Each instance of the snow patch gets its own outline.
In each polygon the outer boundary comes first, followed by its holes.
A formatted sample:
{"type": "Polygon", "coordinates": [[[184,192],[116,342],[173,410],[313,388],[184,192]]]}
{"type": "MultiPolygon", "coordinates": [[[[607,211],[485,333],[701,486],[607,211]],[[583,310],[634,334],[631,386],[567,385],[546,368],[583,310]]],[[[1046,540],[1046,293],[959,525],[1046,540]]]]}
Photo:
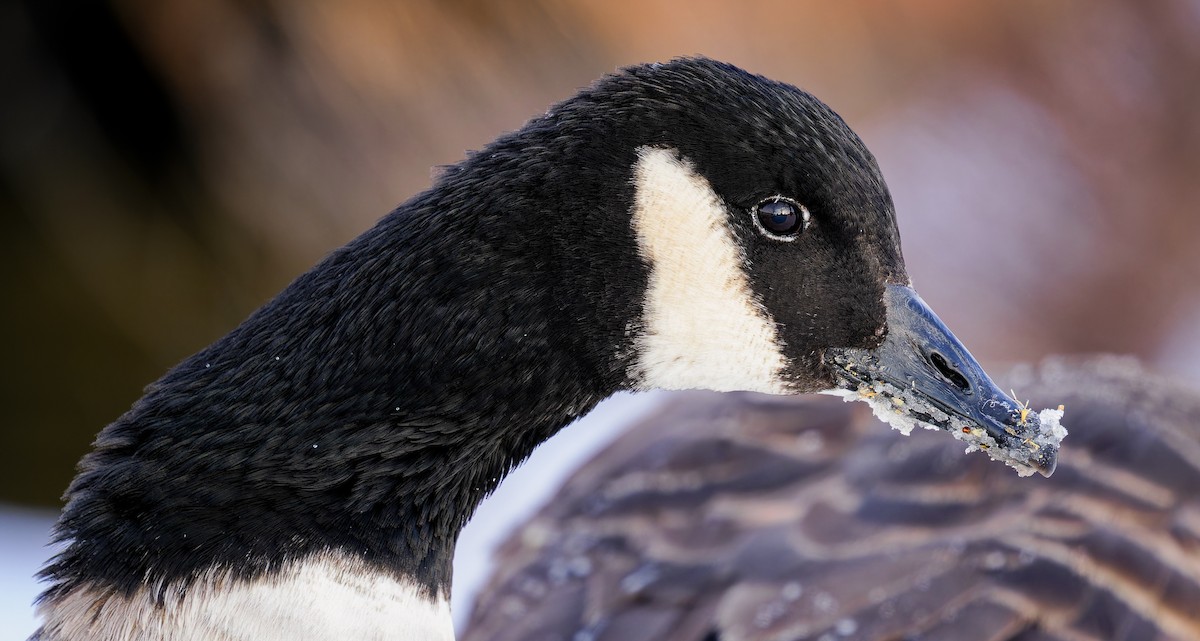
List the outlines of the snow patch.
{"type": "Polygon", "coordinates": [[[883,381],[876,381],[869,386],[862,383],[856,390],[840,389],[828,390],[821,393],[841,397],[845,402],[860,401],[869,404],[875,417],[908,437],[916,425],[926,429],[948,431],[957,439],[967,444],[965,452],[983,451],[994,460],[1002,462],[1015,469],[1020,477],[1030,476],[1039,470],[1032,463],[1044,448],[1051,447],[1056,449],[1068,432],[1060,423],[1064,409],[1045,409],[1035,414],[1029,411],[1020,425],[1027,437],[1021,439],[1015,430],[1008,428],[1014,439],[1008,446],[999,444],[989,433],[976,423],[959,416],[948,414],[936,407],[912,389],[902,388],[883,381]]]}

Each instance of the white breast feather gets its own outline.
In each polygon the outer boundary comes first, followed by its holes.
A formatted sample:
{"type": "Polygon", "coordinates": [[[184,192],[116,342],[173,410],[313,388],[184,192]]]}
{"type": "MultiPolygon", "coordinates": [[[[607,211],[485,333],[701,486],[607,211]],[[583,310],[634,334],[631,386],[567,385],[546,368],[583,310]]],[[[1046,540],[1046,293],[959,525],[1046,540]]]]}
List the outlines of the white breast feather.
{"type": "Polygon", "coordinates": [[[233,581],[226,573],[216,573],[194,584],[184,595],[172,594],[162,606],[154,604],[149,591],[140,591],[130,597],[109,594],[84,586],[39,607],[39,615],[44,618],[43,641],[61,641],[85,639],[112,641],[320,641],[347,639],[382,641],[453,641],[454,636],[449,607],[445,598],[430,601],[414,584],[372,571],[360,564],[339,556],[327,555],[306,560],[270,578],[248,582],[233,581]]]}

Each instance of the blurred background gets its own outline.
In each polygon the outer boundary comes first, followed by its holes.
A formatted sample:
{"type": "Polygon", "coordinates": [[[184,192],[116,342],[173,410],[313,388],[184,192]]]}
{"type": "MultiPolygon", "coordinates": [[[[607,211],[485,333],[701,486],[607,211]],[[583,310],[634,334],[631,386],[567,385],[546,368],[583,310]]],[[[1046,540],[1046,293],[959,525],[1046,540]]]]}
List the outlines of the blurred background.
{"type": "MultiPolygon", "coordinates": [[[[1137,355],[1158,370],[1192,381],[1200,376],[1200,0],[1093,0],[961,2],[677,2],[638,0],[502,3],[475,1],[114,0],[107,2],[24,0],[0,5],[0,239],[4,353],[0,375],[0,579],[22,591],[5,605],[24,618],[35,588],[28,576],[47,553],[41,546],[62,492],[96,432],[126,409],[164,369],[220,336],[326,253],[429,184],[432,167],[453,163],[600,76],[626,64],[702,53],[807,89],[838,110],[875,153],[895,197],[910,275],[928,302],[989,369],[1054,353],[1113,352],[1137,355]]],[[[611,411],[581,438],[616,428],[629,412],[611,411]]],[[[560,447],[584,452],[594,445],[566,437],[560,447]]]]}

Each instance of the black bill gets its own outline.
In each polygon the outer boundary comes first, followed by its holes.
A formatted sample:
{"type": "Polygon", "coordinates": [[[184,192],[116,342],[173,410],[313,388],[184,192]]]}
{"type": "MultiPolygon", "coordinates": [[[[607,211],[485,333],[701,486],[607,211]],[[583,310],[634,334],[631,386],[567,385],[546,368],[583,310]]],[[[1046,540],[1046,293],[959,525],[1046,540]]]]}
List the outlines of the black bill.
{"type": "Polygon", "coordinates": [[[871,403],[877,415],[898,427],[914,421],[952,432],[961,439],[1022,471],[1034,470],[1048,477],[1055,470],[1059,441],[1066,432],[1057,426],[1043,426],[1037,413],[1021,405],[1000,390],[963,345],[910,287],[890,285],[885,290],[888,329],[884,343],[875,349],[832,349],[827,356],[835,371],[839,385],[871,403]]]}

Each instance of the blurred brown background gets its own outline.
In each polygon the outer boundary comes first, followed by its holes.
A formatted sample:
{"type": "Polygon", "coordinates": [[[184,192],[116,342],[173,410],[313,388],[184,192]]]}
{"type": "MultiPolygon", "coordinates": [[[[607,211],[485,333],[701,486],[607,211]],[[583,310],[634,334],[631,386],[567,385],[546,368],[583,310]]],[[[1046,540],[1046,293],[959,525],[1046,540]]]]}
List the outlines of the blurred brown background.
{"type": "Polygon", "coordinates": [[[1200,1],[794,2],[744,3],[613,1],[494,3],[471,1],[114,0],[110,3],[28,0],[0,5],[0,236],[4,353],[0,375],[0,501],[54,506],[95,432],[122,412],[167,367],[225,332],[310,264],[428,184],[432,166],[450,164],[616,66],[700,52],[809,89],[840,112],[875,151],[896,199],[910,272],[926,299],[990,368],[1055,352],[1111,351],[1137,354],[1158,369],[1194,380],[1200,373],[1200,1]]]}

